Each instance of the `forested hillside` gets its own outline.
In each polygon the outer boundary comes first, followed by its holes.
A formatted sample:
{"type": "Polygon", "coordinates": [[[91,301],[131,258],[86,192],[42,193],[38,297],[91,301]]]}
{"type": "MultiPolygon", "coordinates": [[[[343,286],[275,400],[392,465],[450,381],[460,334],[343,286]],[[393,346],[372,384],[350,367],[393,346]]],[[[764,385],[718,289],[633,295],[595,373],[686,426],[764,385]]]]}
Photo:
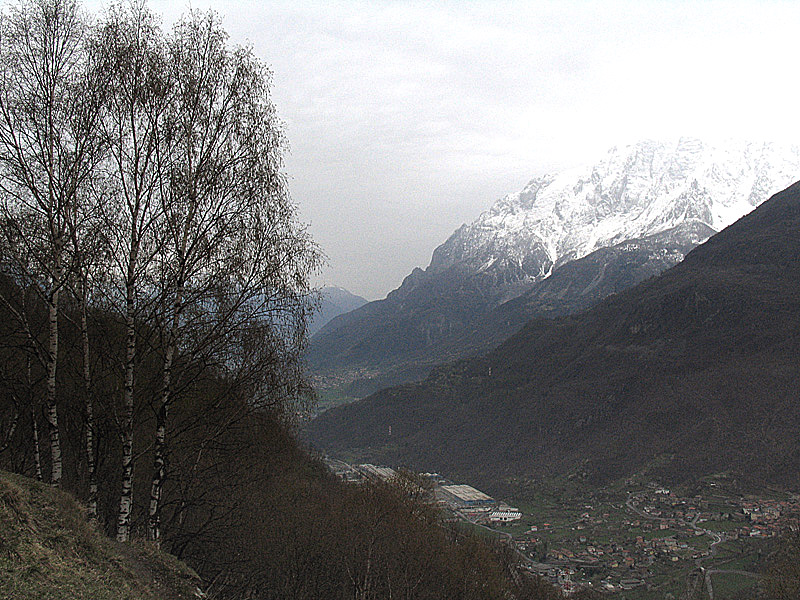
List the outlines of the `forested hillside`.
{"type": "MultiPolygon", "coordinates": [[[[252,404],[248,391],[235,381],[210,368],[183,389],[186,395],[172,406],[170,443],[163,495],[161,547],[197,570],[205,593],[221,598],[389,598],[401,591],[407,598],[507,598],[509,593],[520,599],[560,598],[551,586],[516,575],[516,558],[505,546],[493,546],[462,531],[443,527],[437,512],[420,498],[412,478],[396,486],[343,484],[297,445],[282,416],[273,409],[252,404]]],[[[133,552],[153,553],[141,544],[147,538],[151,472],[144,468],[133,472],[132,550],[98,540],[86,556],[69,552],[94,530],[91,519],[62,493],[37,508],[56,519],[61,512],[75,530],[63,530],[51,542],[38,517],[21,517],[17,492],[2,495],[3,510],[9,511],[9,540],[18,539],[33,522],[58,562],[89,560],[98,569],[116,569],[133,552]]],[[[86,501],[88,480],[81,441],[83,429],[80,331],[73,326],[62,329],[61,414],[60,432],[66,445],[62,485],[86,501]]],[[[99,488],[96,527],[113,535],[117,528],[119,436],[111,405],[98,401],[94,422],[99,488]]],[[[24,393],[6,379],[3,389],[3,443],[0,459],[3,467],[36,477],[35,444],[32,414],[15,412],[25,401],[24,393]]],[[[30,572],[26,550],[9,543],[11,577],[2,589],[19,589],[21,573],[28,573],[28,595],[11,594],[15,600],[45,598],[51,585],[66,593],[98,593],[106,588],[82,571],[30,572]]],[[[93,314],[90,337],[104,337],[109,345],[124,340],[124,328],[105,315],[93,314]]],[[[144,439],[156,421],[148,409],[135,420],[134,439],[144,439]]],[[[158,361],[143,359],[139,378],[158,385],[158,361]]],[[[108,382],[99,393],[113,389],[113,373],[97,367],[97,380],[108,382]]],[[[153,460],[154,447],[143,445],[136,458],[145,466],[153,460]]],[[[181,581],[180,569],[168,562],[161,576],[181,581]]],[[[3,364],[15,365],[17,349],[3,347],[3,364]]],[[[125,584],[135,593],[153,583],[146,578],[125,584]]],[[[42,490],[31,481],[12,480],[17,487],[42,490]]],[[[46,453],[42,457],[42,472],[50,470],[46,453]]],[[[9,315],[0,309],[5,324],[9,315]]]]}

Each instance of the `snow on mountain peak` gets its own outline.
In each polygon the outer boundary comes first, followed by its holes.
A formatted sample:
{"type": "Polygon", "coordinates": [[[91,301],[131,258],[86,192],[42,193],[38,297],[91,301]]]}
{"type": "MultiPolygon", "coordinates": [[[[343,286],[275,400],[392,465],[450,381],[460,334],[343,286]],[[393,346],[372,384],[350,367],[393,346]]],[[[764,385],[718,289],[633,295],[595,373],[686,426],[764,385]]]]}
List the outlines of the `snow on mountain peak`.
{"type": "MultiPolygon", "coordinates": [[[[462,226],[434,252],[429,271],[437,272],[459,263],[476,273],[494,269],[512,270],[511,280],[538,280],[546,277],[561,264],[582,257],[599,248],[665,231],[685,222],[701,222],[718,231],[728,226],[774,194],[800,178],[800,149],[776,144],[733,141],[714,145],[691,137],[669,142],[646,140],[630,146],[612,149],[594,165],[575,168],[534,178],[521,191],[506,195],[471,224],[462,226]]],[[[510,281],[506,273],[501,279],[510,281]]]]}

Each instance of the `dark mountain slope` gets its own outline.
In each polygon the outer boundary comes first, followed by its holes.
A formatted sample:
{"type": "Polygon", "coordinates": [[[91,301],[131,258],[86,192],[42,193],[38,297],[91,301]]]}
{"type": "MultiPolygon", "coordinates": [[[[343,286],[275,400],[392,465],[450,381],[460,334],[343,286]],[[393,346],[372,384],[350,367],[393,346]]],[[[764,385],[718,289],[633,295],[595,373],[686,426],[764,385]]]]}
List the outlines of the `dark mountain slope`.
{"type": "Polygon", "coordinates": [[[419,353],[417,357],[436,357],[441,364],[447,356],[453,360],[487,352],[507,339],[533,318],[562,316],[585,310],[609,295],[620,292],[662,272],[680,262],[692,249],[715,233],[713,229],[700,222],[692,221],[680,225],[667,231],[638,239],[628,240],[614,246],[599,249],[583,258],[569,262],[554,272],[552,276],[535,284],[526,293],[495,308],[460,333],[448,336],[439,343],[419,353]]]}
{"type": "Polygon", "coordinates": [[[351,369],[353,382],[347,389],[348,395],[362,397],[389,385],[423,379],[435,365],[488,352],[513,334],[533,317],[564,315],[587,308],[603,298],[660,273],[679,262],[696,245],[714,234],[714,230],[700,222],[690,221],[661,233],[599,249],[585,257],[568,263],[558,269],[548,278],[536,283],[523,295],[496,307],[480,279],[473,279],[473,285],[465,289],[462,277],[445,278],[440,274],[434,278],[425,271],[418,270],[408,277],[400,289],[392,293],[384,300],[370,303],[351,313],[341,316],[322,329],[312,342],[310,361],[317,374],[336,373],[342,378],[342,372],[351,369]]]}
{"type": "Polygon", "coordinates": [[[800,404],[800,189],[797,183],[690,253],[684,261],[659,277],[607,299],[588,312],[552,320],[535,320],[489,355],[437,370],[423,383],[386,390],[352,405],[329,411],[310,424],[309,435],[321,448],[336,452],[350,451],[390,464],[401,463],[463,475],[488,483],[512,477],[578,473],[600,482],[649,468],[674,481],[726,470],[757,481],[788,482],[800,476],[800,404]]]}
{"type": "Polygon", "coordinates": [[[388,295],[386,299],[369,303],[356,310],[334,319],[319,331],[314,340],[309,355],[309,361],[316,370],[321,371],[333,367],[368,367],[394,363],[409,353],[440,339],[454,328],[462,328],[477,314],[482,314],[497,303],[489,282],[464,272],[459,266],[449,268],[449,272],[433,275],[418,268],[406,277],[402,285],[388,295]]]}

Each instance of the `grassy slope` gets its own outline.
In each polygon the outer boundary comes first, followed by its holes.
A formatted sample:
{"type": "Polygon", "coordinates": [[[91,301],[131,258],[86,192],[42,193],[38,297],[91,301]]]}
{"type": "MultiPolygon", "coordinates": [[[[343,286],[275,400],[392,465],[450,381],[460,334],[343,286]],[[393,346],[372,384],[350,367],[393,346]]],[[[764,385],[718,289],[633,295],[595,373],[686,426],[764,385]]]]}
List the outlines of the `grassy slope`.
{"type": "Polygon", "coordinates": [[[86,522],[85,511],[69,494],[20,476],[0,471],[0,599],[29,600],[39,599],[56,600],[103,599],[174,600],[199,597],[197,576],[182,563],[146,544],[120,544],[105,537],[86,522]]]}

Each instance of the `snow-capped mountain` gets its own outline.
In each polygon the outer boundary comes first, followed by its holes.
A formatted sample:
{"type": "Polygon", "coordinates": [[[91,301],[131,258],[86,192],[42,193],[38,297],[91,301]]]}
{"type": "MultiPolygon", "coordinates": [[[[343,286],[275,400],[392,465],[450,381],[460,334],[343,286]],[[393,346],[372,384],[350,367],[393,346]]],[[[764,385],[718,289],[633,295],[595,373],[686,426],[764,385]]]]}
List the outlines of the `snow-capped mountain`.
{"type": "Polygon", "coordinates": [[[612,150],[594,165],[535,178],[524,189],[499,200],[471,224],[462,226],[434,251],[428,269],[414,269],[385,300],[371,302],[328,323],[313,338],[308,359],[314,373],[338,385],[350,381],[346,396],[361,397],[383,386],[424,377],[433,365],[485,352],[507,338],[531,318],[556,316],[583,310],[598,301],[660,273],[683,260],[686,253],[800,178],[800,149],[775,144],[735,142],[714,145],[690,138],[673,142],[648,141],[612,150]]]}
{"type": "Polygon", "coordinates": [[[783,189],[800,177],[800,149],[767,143],[737,142],[715,145],[684,138],[676,142],[645,141],[631,146],[611,149],[597,164],[535,178],[522,190],[502,198],[470,225],[464,225],[434,251],[428,272],[441,272],[459,264],[474,272],[491,274],[498,283],[533,282],[547,277],[562,264],[622,241],[656,234],[688,221],[697,221],[719,231],[750,211],[774,193],[783,189]]]}

